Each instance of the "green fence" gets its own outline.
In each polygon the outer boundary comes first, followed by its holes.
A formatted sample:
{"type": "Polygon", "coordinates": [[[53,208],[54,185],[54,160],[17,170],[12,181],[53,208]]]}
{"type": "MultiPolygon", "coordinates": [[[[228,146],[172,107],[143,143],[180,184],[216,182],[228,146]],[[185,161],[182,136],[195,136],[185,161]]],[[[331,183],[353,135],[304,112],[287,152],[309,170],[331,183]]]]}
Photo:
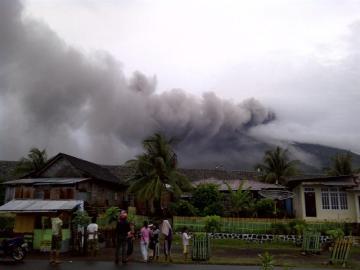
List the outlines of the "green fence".
{"type": "MultiPolygon", "coordinates": [[[[221,218],[220,225],[220,232],[227,233],[254,234],[261,234],[272,233],[274,224],[288,224],[295,221],[294,219],[270,219],[248,218],[221,218]]],[[[175,231],[181,231],[183,227],[187,227],[190,231],[195,232],[204,232],[205,222],[205,217],[186,217],[174,216],[173,221],[175,231]]],[[[339,228],[344,229],[345,226],[344,223],[324,222],[307,222],[306,224],[307,230],[322,232],[322,233],[331,228],[332,229],[339,228]]]]}

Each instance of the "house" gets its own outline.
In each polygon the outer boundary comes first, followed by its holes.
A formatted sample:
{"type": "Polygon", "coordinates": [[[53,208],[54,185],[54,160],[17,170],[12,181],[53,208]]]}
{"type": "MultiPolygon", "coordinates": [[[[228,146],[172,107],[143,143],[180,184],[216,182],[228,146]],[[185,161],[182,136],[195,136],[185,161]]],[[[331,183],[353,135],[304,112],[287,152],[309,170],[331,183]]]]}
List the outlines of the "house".
{"type": "Polygon", "coordinates": [[[85,202],[85,209],[96,212],[97,209],[112,206],[116,206],[126,208],[129,203],[126,191],[127,186],[124,180],[116,176],[103,166],[62,153],[59,153],[48,161],[42,169],[32,173],[23,178],[9,181],[2,183],[6,187],[5,198],[5,202],[12,200],[34,200],[81,200],[85,202]]]}
{"type": "Polygon", "coordinates": [[[360,186],[355,176],[347,175],[349,176],[324,176],[288,180],[288,186],[294,193],[293,205],[296,218],[308,221],[332,221],[354,223],[360,223],[360,186]]]}
{"type": "Polygon", "coordinates": [[[51,246],[51,238],[52,234],[51,225],[51,217],[55,217],[59,211],[63,213],[62,247],[62,251],[68,251],[70,247],[70,242],[72,230],[71,227],[71,218],[74,211],[83,209],[83,201],[75,200],[40,200],[22,199],[20,200],[12,200],[0,207],[0,212],[10,212],[15,214],[15,222],[13,232],[16,235],[24,235],[25,238],[29,240],[32,248],[38,250],[49,251],[51,246]]]}

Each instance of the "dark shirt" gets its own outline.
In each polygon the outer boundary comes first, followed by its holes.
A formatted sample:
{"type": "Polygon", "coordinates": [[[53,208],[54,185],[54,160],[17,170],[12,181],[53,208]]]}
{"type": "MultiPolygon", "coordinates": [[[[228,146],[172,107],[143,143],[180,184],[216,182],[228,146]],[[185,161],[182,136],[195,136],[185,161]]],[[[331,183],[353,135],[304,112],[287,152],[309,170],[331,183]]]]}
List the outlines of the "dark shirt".
{"type": "Polygon", "coordinates": [[[126,220],[121,220],[117,222],[116,231],[116,235],[117,239],[126,239],[128,235],[129,234],[127,233],[131,231],[129,222],[126,220]]]}

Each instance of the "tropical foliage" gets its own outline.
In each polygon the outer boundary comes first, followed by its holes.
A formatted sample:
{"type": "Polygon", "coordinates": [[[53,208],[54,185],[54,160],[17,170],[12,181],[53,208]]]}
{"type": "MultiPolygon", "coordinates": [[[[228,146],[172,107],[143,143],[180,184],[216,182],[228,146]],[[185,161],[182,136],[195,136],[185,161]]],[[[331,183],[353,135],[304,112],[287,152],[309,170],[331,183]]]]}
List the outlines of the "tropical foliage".
{"type": "Polygon", "coordinates": [[[189,201],[181,200],[177,200],[179,201],[173,202],[170,206],[170,210],[172,214],[172,215],[183,216],[196,216],[198,212],[198,209],[193,206],[189,201]]]}
{"type": "Polygon", "coordinates": [[[353,173],[352,164],[352,157],[350,153],[345,153],[347,154],[337,154],[332,160],[332,167],[328,171],[327,173],[332,176],[349,175],[350,175],[353,173]]]}
{"type": "Polygon", "coordinates": [[[46,149],[41,150],[37,148],[31,148],[27,156],[22,158],[19,163],[16,167],[14,173],[18,176],[26,175],[27,174],[40,169],[44,166],[47,161],[47,156],[46,149]]]}
{"type": "Polygon", "coordinates": [[[72,223],[77,226],[83,227],[87,226],[90,222],[91,221],[91,217],[89,217],[87,212],[85,211],[81,211],[79,210],[74,213],[74,216],[72,220],[72,223]]]}
{"type": "Polygon", "coordinates": [[[166,193],[171,193],[176,198],[180,196],[182,192],[190,190],[191,186],[187,178],[177,170],[178,161],[177,156],[171,145],[174,141],[168,140],[162,135],[157,133],[152,136],[144,140],[143,145],[145,152],[134,160],[127,161],[127,165],[133,168],[134,173],[129,177],[128,181],[130,185],[129,191],[137,195],[137,198],[145,202],[150,202],[151,206],[155,206],[156,211],[161,209],[161,198],[166,193]]]}
{"type": "Polygon", "coordinates": [[[220,216],[214,215],[210,215],[212,216],[206,216],[205,219],[205,231],[210,233],[219,232],[221,228],[221,220],[220,216]]]}
{"type": "Polygon", "coordinates": [[[199,211],[199,216],[216,215],[223,215],[223,198],[222,194],[218,191],[218,186],[213,184],[200,184],[197,188],[193,190],[192,195],[192,203],[199,211]]]}
{"type": "Polygon", "coordinates": [[[266,182],[278,184],[286,184],[287,178],[293,176],[297,174],[297,165],[298,161],[294,160],[289,160],[288,154],[288,150],[286,148],[285,150],[279,147],[275,147],[277,149],[273,150],[266,151],[263,160],[263,164],[258,165],[257,168],[262,172],[263,176],[263,180],[266,182]]]}
{"type": "Polygon", "coordinates": [[[255,204],[255,200],[252,196],[251,191],[248,189],[243,189],[243,183],[238,187],[237,191],[234,191],[228,183],[224,183],[227,185],[229,196],[231,211],[235,216],[239,217],[240,213],[243,212],[247,213],[248,212],[254,209],[255,204]]]}

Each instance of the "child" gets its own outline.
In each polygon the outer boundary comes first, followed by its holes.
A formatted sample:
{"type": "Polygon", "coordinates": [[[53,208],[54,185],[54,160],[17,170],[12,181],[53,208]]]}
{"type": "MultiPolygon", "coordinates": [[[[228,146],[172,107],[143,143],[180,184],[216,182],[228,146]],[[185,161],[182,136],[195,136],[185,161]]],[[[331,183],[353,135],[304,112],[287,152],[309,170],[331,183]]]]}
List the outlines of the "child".
{"type": "Polygon", "coordinates": [[[98,226],[96,223],[96,217],[92,217],[92,223],[90,223],[87,227],[87,231],[88,237],[87,241],[88,245],[88,251],[90,252],[91,256],[95,257],[97,255],[98,247],[98,226]]]}
{"type": "Polygon", "coordinates": [[[141,252],[143,259],[144,262],[148,262],[148,247],[150,239],[150,230],[148,227],[148,222],[144,220],[144,224],[140,232],[141,237],[140,240],[140,244],[141,252]]]}
{"type": "Polygon", "coordinates": [[[151,257],[152,261],[154,259],[158,260],[159,256],[159,239],[160,231],[157,225],[158,224],[155,224],[151,226],[152,232],[151,230],[151,235],[149,247],[152,251],[152,255],[151,257]]]}
{"type": "Polygon", "coordinates": [[[187,227],[184,227],[183,231],[182,232],[182,240],[183,248],[184,260],[187,261],[187,258],[189,250],[189,239],[192,238],[188,235],[188,231],[187,227]]]}

